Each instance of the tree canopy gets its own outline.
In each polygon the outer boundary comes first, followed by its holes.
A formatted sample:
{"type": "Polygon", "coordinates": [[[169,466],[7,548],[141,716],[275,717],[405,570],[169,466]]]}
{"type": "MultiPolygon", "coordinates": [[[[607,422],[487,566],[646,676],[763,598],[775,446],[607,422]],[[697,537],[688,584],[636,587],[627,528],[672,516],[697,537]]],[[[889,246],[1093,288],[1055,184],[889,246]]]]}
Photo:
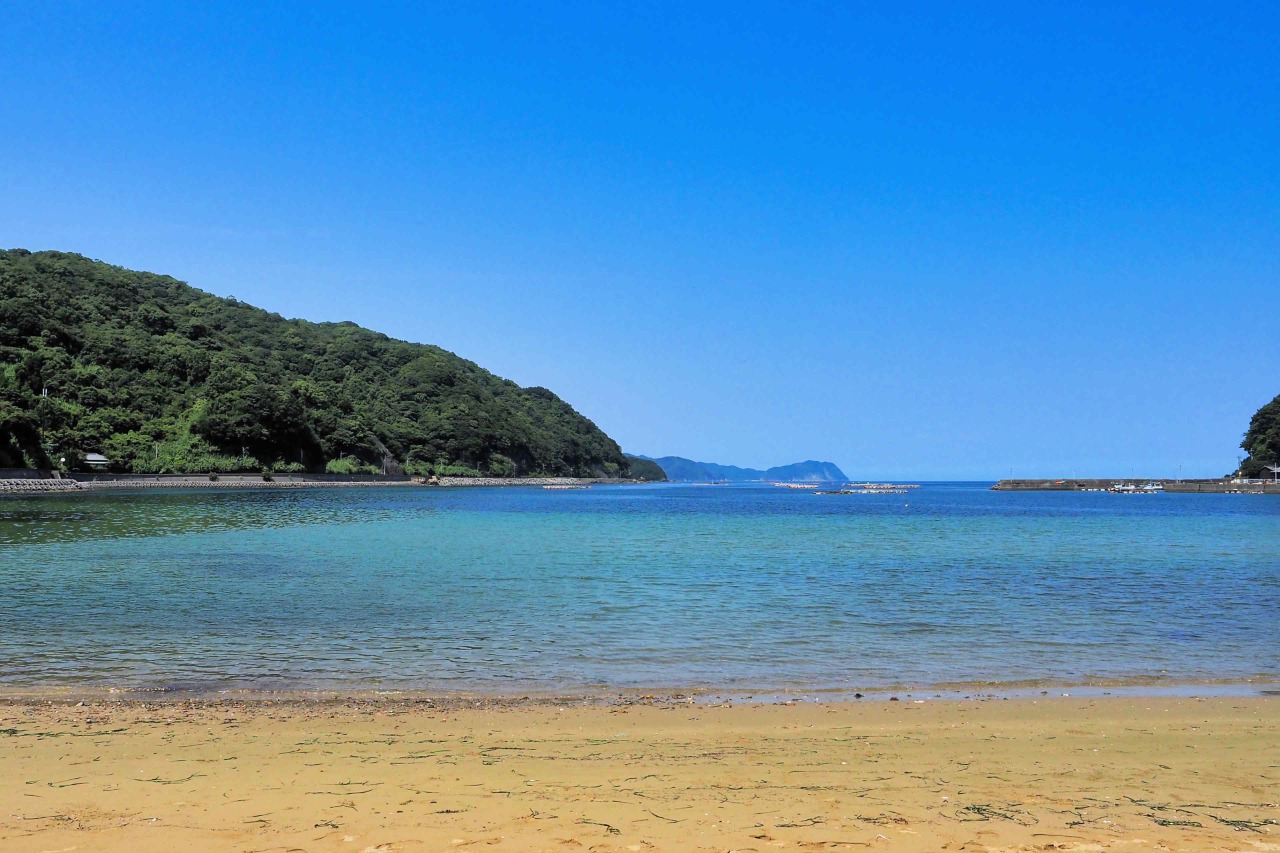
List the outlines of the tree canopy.
{"type": "Polygon", "coordinates": [[[627,458],[630,466],[630,476],[635,479],[644,481],[663,482],[668,479],[663,469],[654,461],[646,458],[638,457],[628,454],[627,458]]]}
{"type": "Polygon", "coordinates": [[[315,323],[283,317],[229,298],[216,297],[167,276],[128,270],[71,253],[0,250],[0,467],[45,467],[65,458],[73,468],[90,452],[102,453],[120,470],[155,473],[273,469],[350,472],[396,470],[449,474],[599,476],[626,476],[629,464],[616,443],[547,388],[523,388],[439,347],[396,340],[350,323],[315,323]]]}
{"type": "Polygon", "coordinates": [[[1249,454],[1242,464],[1240,471],[1241,475],[1252,478],[1268,478],[1272,475],[1265,466],[1280,464],[1280,396],[1278,396],[1257,411],[1252,418],[1248,429],[1241,444],[1242,448],[1249,454]]]}

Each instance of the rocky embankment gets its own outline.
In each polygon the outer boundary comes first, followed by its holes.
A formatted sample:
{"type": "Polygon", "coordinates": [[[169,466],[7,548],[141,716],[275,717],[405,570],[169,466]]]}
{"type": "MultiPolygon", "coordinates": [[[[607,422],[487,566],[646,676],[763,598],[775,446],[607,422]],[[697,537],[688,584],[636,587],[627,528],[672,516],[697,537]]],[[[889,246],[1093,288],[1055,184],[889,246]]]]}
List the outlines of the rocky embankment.
{"type": "Polygon", "coordinates": [[[298,478],[275,478],[266,481],[260,476],[241,477],[220,477],[217,481],[204,478],[147,478],[143,479],[82,481],[79,485],[83,488],[92,490],[150,488],[290,488],[415,485],[411,480],[404,479],[368,480],[353,481],[309,480],[298,478]]]}
{"type": "Polygon", "coordinates": [[[1009,479],[998,481],[991,489],[997,491],[1124,491],[1151,485],[1158,487],[1156,491],[1187,493],[1267,494],[1280,494],[1280,484],[1258,480],[1245,480],[1226,478],[1206,480],[1178,480],[1155,478],[1075,479],[1009,479]]]}
{"type": "Polygon", "coordinates": [[[0,493],[39,493],[134,489],[295,488],[425,485],[447,487],[476,486],[500,487],[517,486],[577,486],[634,482],[620,479],[552,477],[526,478],[444,477],[430,483],[405,477],[331,478],[309,477],[305,475],[278,475],[267,481],[259,475],[223,475],[214,481],[205,476],[105,476],[101,478],[74,478],[50,479],[24,478],[0,479],[0,493]]]}
{"type": "Polygon", "coordinates": [[[242,477],[226,476],[211,481],[208,477],[137,477],[94,480],[58,479],[0,479],[0,493],[38,493],[91,491],[133,489],[289,488],[412,485],[418,484],[408,478],[369,480],[307,480],[299,478],[275,478],[266,481],[259,475],[247,475],[242,477]]]}
{"type": "Polygon", "coordinates": [[[1105,491],[1120,483],[1144,483],[1149,481],[1144,479],[1124,478],[1098,479],[1065,478],[1067,479],[1002,479],[993,486],[991,490],[1002,491],[1105,491]]]}
{"type": "Polygon", "coordinates": [[[81,484],[73,480],[51,479],[0,479],[0,493],[17,492],[71,492],[80,490],[81,484]]]}

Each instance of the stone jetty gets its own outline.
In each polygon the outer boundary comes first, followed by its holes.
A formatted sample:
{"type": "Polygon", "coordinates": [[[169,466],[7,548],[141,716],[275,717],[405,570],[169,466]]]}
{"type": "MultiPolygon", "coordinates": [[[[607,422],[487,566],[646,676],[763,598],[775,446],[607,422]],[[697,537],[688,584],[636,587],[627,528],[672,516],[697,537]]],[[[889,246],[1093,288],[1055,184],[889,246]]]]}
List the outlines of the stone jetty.
{"type": "Polygon", "coordinates": [[[438,485],[451,487],[460,486],[562,486],[629,483],[634,481],[619,479],[594,478],[550,477],[509,478],[479,477],[446,477],[438,477],[438,485]]]}
{"type": "Polygon", "coordinates": [[[81,490],[81,484],[73,480],[61,479],[0,479],[0,493],[17,492],[74,492],[81,490]]]}

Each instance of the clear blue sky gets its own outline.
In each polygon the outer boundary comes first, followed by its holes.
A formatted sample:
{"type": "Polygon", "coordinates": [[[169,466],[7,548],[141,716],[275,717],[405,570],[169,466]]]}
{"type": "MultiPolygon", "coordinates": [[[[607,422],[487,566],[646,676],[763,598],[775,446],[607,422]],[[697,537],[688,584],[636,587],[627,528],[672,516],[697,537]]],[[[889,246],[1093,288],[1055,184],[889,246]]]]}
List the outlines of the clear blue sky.
{"type": "Polygon", "coordinates": [[[104,3],[7,3],[0,65],[0,245],[60,249],[176,276],[210,291],[311,320],[349,319],[401,338],[436,343],[520,383],[550,386],[632,451],[762,467],[813,457],[835,461],[852,476],[938,478],[1097,474],[1218,475],[1233,467],[1250,414],[1280,390],[1280,4],[1253,4],[676,4],[293,6],[104,3]]]}

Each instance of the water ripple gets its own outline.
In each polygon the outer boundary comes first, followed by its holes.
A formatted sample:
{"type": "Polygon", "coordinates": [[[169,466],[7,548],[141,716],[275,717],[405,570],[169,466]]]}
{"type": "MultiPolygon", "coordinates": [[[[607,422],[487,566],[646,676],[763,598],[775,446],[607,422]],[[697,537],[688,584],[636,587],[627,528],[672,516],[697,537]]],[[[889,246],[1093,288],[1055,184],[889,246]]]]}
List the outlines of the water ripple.
{"type": "Polygon", "coordinates": [[[993,493],[977,485],[923,487],[905,503],[887,496],[817,497],[778,488],[621,487],[562,493],[531,489],[360,489],[91,494],[0,499],[0,685],[79,684],[126,686],[547,689],[667,685],[861,687],[883,684],[1172,675],[1191,679],[1280,672],[1280,500],[1228,495],[1162,495],[1136,499],[1088,493],[993,493]]]}

